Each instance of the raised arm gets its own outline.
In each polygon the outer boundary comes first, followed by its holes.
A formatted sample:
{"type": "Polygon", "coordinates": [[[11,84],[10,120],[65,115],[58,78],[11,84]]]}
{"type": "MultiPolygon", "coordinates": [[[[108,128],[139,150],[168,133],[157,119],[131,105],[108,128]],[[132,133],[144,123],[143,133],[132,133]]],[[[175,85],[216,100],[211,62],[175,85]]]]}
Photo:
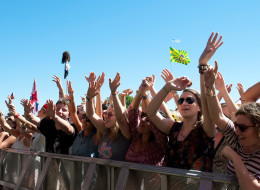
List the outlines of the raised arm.
{"type": "Polygon", "coordinates": [[[22,99],[21,102],[22,106],[23,104],[24,110],[24,115],[27,120],[36,125],[39,126],[40,124],[41,119],[38,117],[37,117],[32,113],[33,107],[29,100],[27,99],[22,99]]]}
{"type": "Polygon", "coordinates": [[[54,121],[56,126],[57,125],[58,125],[62,131],[69,135],[71,135],[75,132],[73,127],[71,125],[67,120],[63,119],[57,115],[56,114],[56,107],[52,100],[47,100],[47,108],[46,112],[47,116],[51,117],[54,121]]]}
{"type": "Polygon", "coordinates": [[[61,81],[59,77],[55,75],[54,74],[53,78],[52,82],[53,80],[56,84],[59,90],[59,98],[60,100],[65,98],[65,96],[63,88],[61,84],[61,81]]]}
{"type": "Polygon", "coordinates": [[[70,103],[69,106],[69,112],[75,126],[78,132],[81,132],[82,130],[82,124],[77,114],[76,107],[74,99],[74,91],[71,84],[71,81],[67,81],[68,91],[70,103]]]}
{"type": "Polygon", "coordinates": [[[111,93],[113,100],[115,115],[117,121],[120,129],[122,133],[125,137],[125,138],[129,139],[131,138],[131,134],[130,132],[128,120],[125,107],[122,105],[120,101],[117,92],[116,94],[117,89],[120,84],[120,78],[121,78],[119,73],[117,73],[117,74],[113,81],[110,78],[109,80],[109,84],[111,92],[111,93]]]}
{"type": "Polygon", "coordinates": [[[120,95],[120,101],[123,106],[126,107],[126,101],[125,103],[126,99],[126,96],[128,96],[133,93],[133,90],[129,89],[125,89],[125,91],[124,89],[120,95]]]}
{"type": "Polygon", "coordinates": [[[242,96],[242,97],[245,101],[246,102],[256,102],[260,97],[260,82],[257,83],[248,89],[246,91],[242,96]]]}
{"type": "Polygon", "coordinates": [[[1,127],[3,127],[5,131],[6,131],[12,135],[16,137],[20,135],[19,131],[18,131],[14,129],[7,123],[1,110],[0,111],[0,123],[1,127]]]}
{"type": "Polygon", "coordinates": [[[207,103],[210,116],[211,120],[219,127],[217,128],[223,129],[226,127],[228,120],[224,115],[222,111],[220,103],[216,95],[215,96],[216,92],[214,87],[214,83],[216,78],[218,67],[217,61],[215,61],[215,69],[211,68],[204,72],[204,78],[206,90],[207,103]]]}
{"type": "MultiPolygon", "coordinates": [[[[221,41],[222,37],[221,35],[218,39],[218,33],[215,34],[213,31],[211,35],[209,38],[205,48],[199,59],[199,69],[200,77],[201,97],[202,110],[203,118],[203,128],[206,134],[210,137],[214,137],[216,132],[214,123],[211,121],[213,121],[211,116],[210,118],[210,110],[208,104],[209,104],[208,97],[209,93],[211,95],[209,91],[209,86],[206,85],[205,72],[209,67],[208,63],[211,58],[215,53],[218,48],[225,42],[221,41]]],[[[216,64],[215,70],[211,69],[212,72],[217,72],[217,66],[216,64]]],[[[217,98],[215,94],[215,90],[214,92],[214,97],[217,98]]],[[[214,80],[215,82],[215,77],[214,80]]]]}
{"type": "Polygon", "coordinates": [[[9,111],[15,118],[15,119],[19,121],[19,123],[23,124],[24,126],[33,131],[37,132],[41,133],[40,132],[37,127],[37,126],[30,122],[25,119],[27,118],[25,118],[20,114],[17,112],[15,106],[13,104],[9,104],[8,106],[9,108],[10,106],[9,111]]]}
{"type": "Polygon", "coordinates": [[[168,135],[173,124],[174,124],[174,120],[166,118],[163,118],[157,111],[159,108],[161,104],[170,91],[173,90],[179,91],[184,89],[187,87],[191,86],[192,83],[191,82],[187,77],[181,77],[168,81],[166,84],[156,95],[152,100],[149,105],[147,109],[147,115],[152,122],[154,123],[157,128],[163,132],[168,135]]]}
{"type": "Polygon", "coordinates": [[[90,82],[86,98],[86,112],[87,116],[95,127],[96,127],[98,132],[103,133],[103,132],[105,129],[105,124],[103,119],[98,116],[95,112],[93,105],[93,100],[96,95],[101,92],[100,91],[101,85],[97,85],[97,83],[95,82],[90,82]]]}
{"type": "MultiPolygon", "coordinates": [[[[162,72],[161,78],[162,77],[166,83],[171,80],[175,78],[174,77],[172,73],[167,69],[164,69],[162,72]]],[[[179,93],[178,95],[177,91],[171,91],[167,96],[164,101],[167,102],[168,102],[170,97],[172,98],[173,96],[176,105],[178,105],[177,102],[179,99],[179,93]]]]}
{"type": "Polygon", "coordinates": [[[219,91],[223,97],[225,101],[230,112],[231,113],[233,113],[237,111],[237,108],[235,104],[231,98],[229,94],[228,89],[230,88],[231,91],[231,86],[230,86],[226,88],[223,76],[222,75],[219,71],[216,75],[215,84],[216,89],[219,90],[219,91]]]}
{"type": "MultiPolygon", "coordinates": [[[[101,119],[102,117],[102,106],[101,93],[99,93],[97,94],[96,103],[96,113],[101,119]]],[[[99,76],[97,80],[97,82],[96,80],[98,86],[100,85],[102,86],[105,80],[105,76],[104,72],[101,73],[103,74],[99,76]]]]}

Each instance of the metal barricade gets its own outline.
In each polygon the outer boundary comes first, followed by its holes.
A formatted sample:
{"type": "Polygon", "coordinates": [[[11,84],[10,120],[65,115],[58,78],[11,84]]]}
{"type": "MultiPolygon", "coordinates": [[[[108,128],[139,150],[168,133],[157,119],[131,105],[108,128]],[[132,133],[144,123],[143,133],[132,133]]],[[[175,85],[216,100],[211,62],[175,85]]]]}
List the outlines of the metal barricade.
{"type": "Polygon", "coordinates": [[[235,189],[239,189],[237,179],[233,176],[216,174],[204,172],[164,167],[159,167],[155,166],[101,159],[57,154],[42,152],[38,152],[24,151],[12,149],[6,149],[0,151],[0,186],[4,189],[16,189],[27,190],[31,189],[42,190],[81,190],[119,190],[123,189],[130,190],[169,190],[173,189],[180,190],[208,190],[212,189],[216,190],[235,189]]]}

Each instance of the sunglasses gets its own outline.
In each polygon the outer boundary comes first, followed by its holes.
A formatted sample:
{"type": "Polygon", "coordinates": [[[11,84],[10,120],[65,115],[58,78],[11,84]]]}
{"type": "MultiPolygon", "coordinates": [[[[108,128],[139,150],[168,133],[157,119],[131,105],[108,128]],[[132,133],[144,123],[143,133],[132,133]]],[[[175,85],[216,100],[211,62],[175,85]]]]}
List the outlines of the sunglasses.
{"type": "Polygon", "coordinates": [[[233,122],[236,129],[239,128],[240,131],[242,132],[246,131],[249,127],[256,127],[254,126],[248,126],[241,124],[236,123],[238,122],[233,122]]]}
{"type": "Polygon", "coordinates": [[[193,104],[195,101],[196,100],[192,97],[187,97],[189,98],[184,99],[186,98],[181,98],[177,101],[178,105],[184,104],[182,103],[185,101],[189,104],[193,104]]]}
{"type": "Polygon", "coordinates": [[[142,112],[141,114],[141,118],[145,118],[146,116],[146,121],[149,122],[151,121],[149,120],[146,113],[142,112]]]}
{"type": "Polygon", "coordinates": [[[109,117],[109,118],[113,116],[114,114],[111,112],[104,112],[103,115],[105,117],[109,117]]]}

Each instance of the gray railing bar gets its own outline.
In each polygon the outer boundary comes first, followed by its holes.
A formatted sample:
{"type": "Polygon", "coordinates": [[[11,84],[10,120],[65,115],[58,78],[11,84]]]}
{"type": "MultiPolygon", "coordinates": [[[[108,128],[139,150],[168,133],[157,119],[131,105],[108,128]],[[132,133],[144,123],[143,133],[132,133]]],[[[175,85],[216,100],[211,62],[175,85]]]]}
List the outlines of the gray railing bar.
{"type": "Polygon", "coordinates": [[[163,174],[160,175],[161,181],[161,190],[167,190],[167,175],[161,175],[163,174]]]}
{"type": "Polygon", "coordinates": [[[115,178],[114,175],[114,168],[115,167],[111,166],[110,167],[111,173],[110,171],[111,175],[111,190],[114,190],[115,188],[114,182],[115,178]]]}
{"type": "Polygon", "coordinates": [[[110,170],[110,166],[106,166],[107,180],[107,190],[110,190],[111,188],[111,177],[110,170]]]}
{"type": "Polygon", "coordinates": [[[45,178],[48,170],[50,166],[52,159],[52,157],[50,156],[48,157],[47,158],[47,159],[43,166],[43,168],[38,178],[37,184],[36,185],[35,190],[40,190],[40,189],[45,178]]]}
{"type": "Polygon", "coordinates": [[[96,163],[94,162],[90,162],[90,164],[87,170],[87,172],[85,177],[84,182],[82,186],[81,190],[88,190],[90,187],[91,183],[93,179],[96,168],[96,163]]]}
{"type": "Polygon", "coordinates": [[[116,190],[124,190],[126,185],[129,173],[129,169],[128,166],[123,166],[120,171],[118,179],[117,178],[116,190]]]}
{"type": "Polygon", "coordinates": [[[212,179],[204,177],[200,178],[200,183],[199,190],[211,190],[212,186],[212,179]]]}
{"type": "MultiPolygon", "coordinates": [[[[15,188],[15,184],[8,182],[0,180],[0,185],[4,185],[2,186],[10,188],[14,189],[15,188]]],[[[31,190],[33,189],[21,187],[20,186],[19,190],[31,190]]]]}
{"type": "Polygon", "coordinates": [[[29,155],[24,166],[23,167],[21,174],[19,177],[18,181],[15,188],[13,189],[16,190],[20,189],[21,184],[23,180],[28,169],[33,157],[31,156],[33,155],[29,155]]]}
{"type": "Polygon", "coordinates": [[[1,164],[7,153],[8,152],[2,151],[0,158],[0,164],[1,164]]]}

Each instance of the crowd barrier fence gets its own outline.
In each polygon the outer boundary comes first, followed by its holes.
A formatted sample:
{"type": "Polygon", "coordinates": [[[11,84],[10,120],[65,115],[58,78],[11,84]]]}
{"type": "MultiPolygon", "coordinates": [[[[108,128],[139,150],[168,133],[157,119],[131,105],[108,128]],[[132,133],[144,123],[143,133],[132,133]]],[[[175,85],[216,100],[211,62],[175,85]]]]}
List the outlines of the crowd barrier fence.
{"type": "Polygon", "coordinates": [[[169,190],[173,189],[180,190],[224,190],[229,189],[234,190],[239,189],[237,178],[233,176],[216,174],[205,172],[164,167],[160,167],[134,163],[124,162],[94,158],[77,156],[56,154],[44,152],[36,152],[11,149],[5,149],[0,151],[0,188],[4,189],[27,190],[35,189],[36,190],[54,190],[58,189],[65,190],[120,190],[124,189],[129,190],[169,190]]]}

